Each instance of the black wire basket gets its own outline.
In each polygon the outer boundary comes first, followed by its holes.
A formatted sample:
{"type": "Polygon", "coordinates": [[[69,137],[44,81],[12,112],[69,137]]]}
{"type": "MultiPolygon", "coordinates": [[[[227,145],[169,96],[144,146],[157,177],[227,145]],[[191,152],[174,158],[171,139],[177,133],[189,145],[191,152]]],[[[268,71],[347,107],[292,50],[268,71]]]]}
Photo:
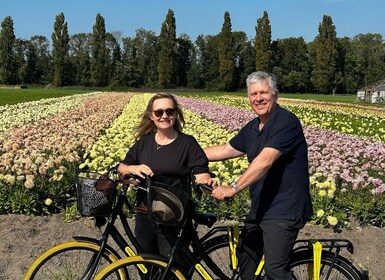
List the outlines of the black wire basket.
{"type": "Polygon", "coordinates": [[[115,199],[116,195],[116,185],[115,181],[109,178],[109,172],[105,174],[101,174],[96,172],[80,172],[76,177],[77,204],[77,208],[79,212],[82,216],[103,216],[105,217],[111,214],[115,199]]]}

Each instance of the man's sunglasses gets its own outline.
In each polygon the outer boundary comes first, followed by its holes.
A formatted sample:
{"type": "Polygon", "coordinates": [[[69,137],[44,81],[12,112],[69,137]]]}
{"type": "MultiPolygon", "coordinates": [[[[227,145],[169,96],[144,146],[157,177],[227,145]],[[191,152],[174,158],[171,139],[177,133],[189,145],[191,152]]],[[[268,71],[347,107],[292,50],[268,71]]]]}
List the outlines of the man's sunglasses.
{"type": "Polygon", "coordinates": [[[155,110],[153,112],[155,116],[159,118],[163,116],[163,115],[165,111],[167,116],[172,116],[174,115],[176,110],[172,108],[170,108],[165,110],[161,109],[155,110]]]}

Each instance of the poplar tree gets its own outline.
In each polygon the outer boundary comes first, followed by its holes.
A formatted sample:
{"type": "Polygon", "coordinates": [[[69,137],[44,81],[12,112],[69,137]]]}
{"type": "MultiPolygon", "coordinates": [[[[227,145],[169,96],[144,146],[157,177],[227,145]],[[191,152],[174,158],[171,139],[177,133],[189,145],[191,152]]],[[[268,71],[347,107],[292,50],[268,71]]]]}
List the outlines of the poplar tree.
{"type": "Polygon", "coordinates": [[[54,30],[52,34],[52,45],[53,43],[52,55],[54,72],[53,77],[53,84],[56,86],[60,86],[65,85],[67,77],[66,68],[68,64],[69,58],[69,53],[68,55],[69,47],[69,42],[70,38],[68,32],[67,22],[65,20],[64,13],[61,13],[55,17],[54,30]]]}
{"type": "Polygon", "coordinates": [[[234,40],[231,27],[231,21],[229,13],[226,11],[224,15],[224,21],[219,38],[219,48],[218,52],[219,56],[219,83],[218,88],[219,90],[230,91],[234,89],[235,64],[235,57],[234,40]]]}
{"type": "Polygon", "coordinates": [[[159,38],[160,48],[158,70],[158,88],[171,88],[175,87],[176,81],[176,64],[177,50],[176,29],[176,25],[175,20],[174,13],[170,8],[162,25],[160,34],[159,38]]]}
{"type": "Polygon", "coordinates": [[[272,72],[272,60],[271,39],[272,35],[271,34],[271,27],[267,11],[263,11],[265,12],[261,18],[257,19],[256,34],[255,40],[256,70],[263,71],[272,72]]]}
{"type": "Polygon", "coordinates": [[[322,21],[319,25],[318,29],[319,33],[316,37],[313,44],[315,57],[314,62],[314,68],[312,74],[312,81],[315,88],[318,93],[330,94],[334,92],[335,86],[335,80],[337,68],[337,58],[338,60],[337,44],[336,29],[334,25],[331,17],[324,15],[322,21]]]}
{"type": "Polygon", "coordinates": [[[106,43],[106,38],[105,21],[103,17],[98,13],[96,17],[96,21],[93,27],[93,32],[91,38],[91,52],[92,56],[91,61],[91,84],[95,86],[100,86],[102,87],[107,85],[108,81],[108,75],[106,43]]]}
{"type": "Polygon", "coordinates": [[[14,50],[14,46],[16,38],[14,33],[13,22],[11,17],[7,16],[1,23],[0,42],[0,83],[9,84],[13,84],[17,76],[16,69],[14,62],[14,56],[15,58],[14,50]]]}

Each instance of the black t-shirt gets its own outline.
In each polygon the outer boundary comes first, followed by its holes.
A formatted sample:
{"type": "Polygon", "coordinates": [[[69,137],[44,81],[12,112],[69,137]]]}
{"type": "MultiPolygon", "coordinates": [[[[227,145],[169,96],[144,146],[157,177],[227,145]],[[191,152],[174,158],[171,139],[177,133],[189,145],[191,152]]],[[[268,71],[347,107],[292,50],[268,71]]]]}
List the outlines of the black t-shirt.
{"type": "Polygon", "coordinates": [[[294,114],[282,108],[277,104],[264,128],[260,131],[259,126],[260,121],[258,117],[254,119],[244,126],[237,135],[230,140],[230,145],[237,150],[246,153],[249,163],[266,147],[277,149],[282,153],[281,157],[275,162],[265,176],[250,186],[251,206],[249,218],[255,220],[260,221],[264,219],[286,219],[293,220],[299,217],[303,223],[311,218],[312,210],[309,186],[308,159],[307,145],[300,122],[294,114]]]}
{"type": "Polygon", "coordinates": [[[181,179],[189,179],[192,171],[194,174],[209,173],[208,160],[203,150],[194,137],[183,133],[179,133],[176,139],[171,144],[161,146],[158,150],[155,140],[155,134],[149,134],[142,137],[130,148],[125,158],[122,162],[125,164],[130,165],[146,164],[151,168],[155,175],[161,175],[181,179]]]}

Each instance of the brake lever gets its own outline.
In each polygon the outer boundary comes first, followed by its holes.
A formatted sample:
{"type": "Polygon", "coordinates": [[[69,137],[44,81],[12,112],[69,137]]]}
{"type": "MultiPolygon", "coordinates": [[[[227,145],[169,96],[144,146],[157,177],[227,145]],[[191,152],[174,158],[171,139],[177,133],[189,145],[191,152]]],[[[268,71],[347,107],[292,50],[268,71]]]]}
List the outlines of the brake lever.
{"type": "MultiPolygon", "coordinates": [[[[205,184],[196,184],[196,188],[197,187],[204,190],[209,191],[207,192],[212,193],[213,189],[213,187],[209,185],[205,184]]],[[[225,202],[232,202],[233,199],[229,197],[225,197],[225,202]]]]}

